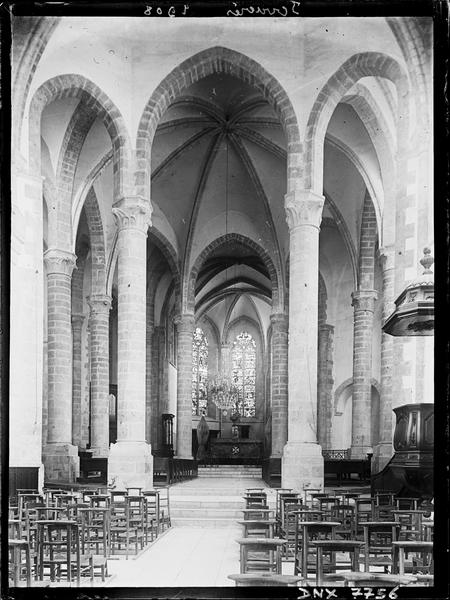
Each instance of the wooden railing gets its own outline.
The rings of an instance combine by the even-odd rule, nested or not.
[[[338,449],[336,450],[322,450],[322,456],[323,456],[325,460],[346,460],[350,459],[350,453],[349,449]]]
[[[154,483],[162,483],[169,484],[197,477],[198,473],[198,464],[196,460],[192,459],[181,459],[165,457],[154,457],[153,470]]]

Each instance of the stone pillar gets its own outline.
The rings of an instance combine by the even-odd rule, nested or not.
[[[353,368],[352,418],[352,433],[351,458],[365,458],[371,447],[371,388],[372,366],[372,343],[374,303],[378,295],[375,290],[360,290],[352,293],[352,304],[354,308]]]
[[[153,462],[150,445],[145,442],[145,396],[146,358],[146,271],[147,231],[151,221],[151,205],[140,197],[126,197],[117,202],[112,209],[117,222],[118,232],[118,381],[117,438],[116,444],[111,445],[108,464],[108,476],[109,484],[119,489],[138,486],[147,489],[153,485]]]
[[[162,424],[161,415],[168,412],[167,393],[163,392],[165,352],[165,329],[161,326],[155,326],[152,335],[152,355],[151,378],[151,403],[153,408],[151,425],[153,448],[161,449],[162,433]]]
[[[318,331],[318,433],[318,441],[322,448],[327,449],[331,449],[331,430],[332,424],[333,402],[332,392],[334,380],[333,379],[333,346],[334,326],[324,323],[320,323]]]
[[[289,319],[288,372],[288,440],[283,450],[282,463],[282,486],[301,491],[306,487],[323,488],[324,478],[324,464],[321,449],[317,442],[317,387],[318,293],[319,232],[324,198],[309,190],[296,190],[285,195],[285,206],[290,235]]]
[[[146,439],[147,443],[153,442],[153,451],[157,442],[153,425],[154,418],[153,414],[152,395],[152,367],[153,345],[153,339],[154,327],[148,323],[149,315],[147,310],[146,339]]]
[[[271,457],[281,457],[288,434],[288,320],[287,315],[281,313],[271,314],[272,332],[272,360],[271,385],[272,409],[272,444]]]
[[[381,387],[379,413],[379,442],[373,449],[372,472],[377,473],[382,470],[393,455],[393,425],[394,421],[393,404],[393,383],[392,378],[394,362],[394,338],[390,335],[382,332],[381,345]],[[394,246],[379,249],[382,268],[383,284],[383,311],[382,316],[383,324],[392,313],[395,307],[394,298]]]
[[[63,481],[74,482],[79,474],[78,448],[72,444],[72,344],[71,307],[71,277],[77,256],[70,252],[56,249],[48,249],[44,255],[47,271],[48,294],[47,298],[48,310],[48,418],[47,441],[43,453],[46,481]]]
[[[72,314],[71,318],[72,326],[72,417],[72,444],[81,448],[83,447],[82,408],[82,331],[85,318],[84,314]]]
[[[111,298],[106,295],[91,295],[88,301],[90,308],[89,322],[90,326],[90,354],[91,388],[91,447],[94,457],[107,457],[109,449],[109,313],[111,306]]]
[[[177,393],[176,454],[177,458],[183,458],[192,459],[192,377],[193,343],[194,315],[190,314],[181,314],[176,317],[175,322],[177,329]]]

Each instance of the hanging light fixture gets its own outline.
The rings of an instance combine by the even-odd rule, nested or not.
[[[408,285],[395,302],[396,307],[394,311],[386,321],[382,329],[384,332],[393,336],[428,336],[434,334],[434,276],[430,266],[434,263],[430,248],[424,248],[424,257],[419,261],[425,269],[421,275]]]
[[[237,404],[239,397],[239,390],[225,373],[222,367],[217,375],[209,382],[208,389],[208,395],[217,407],[221,410],[237,410]],[[227,238],[228,232],[228,173],[229,169],[228,154],[228,139],[226,135],[226,167],[225,190],[225,239]],[[228,278],[227,271],[228,265],[225,271],[225,289],[227,288]]]

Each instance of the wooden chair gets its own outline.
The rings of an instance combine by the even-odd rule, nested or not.
[[[265,508],[255,507],[257,508],[252,508],[242,509],[244,516],[244,520],[250,520],[275,519],[275,509]]]
[[[171,527],[170,506],[170,497],[169,486],[162,486],[158,488],[159,495],[160,515],[160,525],[162,530],[166,529]]]
[[[356,535],[356,524],[355,505],[343,504],[331,507],[330,519],[333,521],[337,521],[341,523],[341,526],[336,528],[335,534],[342,538],[355,539]]]
[[[237,587],[239,586],[243,587],[264,586],[291,586],[289,587],[295,586],[301,578],[297,576],[268,573],[261,572],[263,573],[254,573],[234,574],[228,575],[228,578],[235,581]]]
[[[313,503],[313,494],[319,494],[324,493],[322,488],[304,488],[303,493],[304,491],[304,500],[305,506],[309,506],[312,507]]]
[[[66,573],[66,578],[68,582],[75,581],[79,586],[81,575],[81,557],[79,539],[79,531],[78,524],[73,521],[61,521],[43,520],[37,522],[37,577],[40,581],[44,580],[46,568],[48,568],[51,581],[60,580],[64,572]]]
[[[359,570],[359,559],[360,549],[364,542],[355,540],[340,540],[332,539],[330,540],[321,540],[311,541],[311,545],[316,548],[316,586],[323,586],[327,581],[339,579],[337,575],[337,571],[342,569],[346,570],[350,567],[354,572]],[[324,571],[325,566],[324,561],[324,554],[329,555],[329,561],[327,565],[327,575]],[[342,553],[348,554],[349,558],[348,563],[342,560]],[[336,552],[340,553],[339,564],[336,560]]]
[[[294,563],[294,576],[300,573],[305,584],[309,573],[314,572],[316,567],[315,548],[311,546],[311,542],[322,539],[331,539],[335,537],[335,528],[339,526],[340,522],[318,521],[302,521],[298,520],[296,529]]]
[[[422,522],[423,520],[424,511],[418,510],[393,510],[394,519],[401,525],[398,540],[410,540],[421,541],[423,534]]]
[[[434,521],[424,521],[422,524],[422,537],[423,541],[427,541],[432,542],[434,537]]]
[[[151,541],[161,533],[160,513],[160,507],[159,490],[148,490],[141,492],[145,499],[145,504],[147,527],[151,533]]]
[[[398,497],[394,498],[396,510],[418,510],[421,502],[421,498]]]
[[[281,574],[282,563],[281,562],[281,547],[285,544],[285,540],[262,538],[243,538],[236,540],[240,545],[240,573],[246,573],[256,571],[264,571],[279,574]]]
[[[109,508],[111,504],[111,499],[109,495],[110,494],[95,494],[97,495],[92,495],[89,497],[90,503],[90,507],[93,508]]]
[[[378,566],[383,567],[386,574],[392,565],[392,543],[398,539],[398,535],[400,528],[400,524],[392,521],[376,521],[374,522],[366,522],[362,524],[364,529],[364,571],[369,572],[371,566]]]
[[[8,571],[9,575],[9,580],[13,586],[17,587],[24,578],[28,587],[31,585],[31,579],[32,575],[30,547],[28,540],[22,539],[8,539],[8,563],[9,567]],[[24,560],[22,557],[22,553],[24,553]]]
[[[144,532],[142,524],[143,515],[137,516],[134,506],[128,502],[120,503],[111,503],[110,512],[110,525],[111,555],[116,554],[124,549],[127,560],[132,546],[134,546],[134,554],[137,554],[139,545],[143,550],[144,544]]]
[[[294,560],[295,550],[296,525],[297,521],[296,514],[303,505],[303,499],[299,497],[297,498],[283,498],[281,504],[281,522],[278,527],[279,535],[281,538],[285,539],[287,543],[283,548],[284,558],[287,560]]]
[[[246,504],[246,508],[256,507],[260,506],[261,507],[267,507],[267,496],[265,492],[253,492],[251,493],[247,492],[243,497]]]
[[[92,578],[93,580],[98,569],[103,583],[108,575],[108,559],[110,555],[110,509],[100,508],[80,508],[78,514],[80,522],[80,538],[82,555],[89,555],[91,558]]]
[[[433,542],[419,541],[401,540],[393,542],[392,546],[393,552],[392,551],[393,561],[392,570],[393,574],[403,575],[407,572],[414,575],[418,574],[423,575],[433,575]],[[408,563],[406,559],[407,554],[414,554],[414,558]]]
[[[274,530],[276,523],[276,519],[246,519],[248,520],[238,521],[238,525],[239,524],[243,526],[243,537],[272,538],[274,537]]]
[[[363,532],[363,523],[368,521],[372,521],[373,509],[373,502],[371,498],[356,498],[355,503],[356,533],[358,535]]]
[[[388,491],[384,492],[376,492],[373,499],[373,515],[372,513],[373,520],[384,521],[393,520],[393,515],[392,513],[395,508],[395,496],[394,492]]]

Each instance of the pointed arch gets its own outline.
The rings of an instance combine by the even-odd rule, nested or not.
[[[408,79],[404,70],[397,61],[385,54],[376,52],[365,52],[356,54],[347,59],[335,73],[330,77],[317,96],[308,119],[305,135],[304,158],[305,162],[304,181],[304,188],[313,190],[321,195],[323,187],[323,162],[324,140],[329,121],[337,105],[352,87],[363,77],[381,77],[389,80],[395,85],[397,92],[397,116],[399,125],[397,135],[397,148],[401,147],[407,142],[409,113],[407,100],[406,96],[409,88]]]
[[[236,51],[224,47],[216,46],[202,51],[187,59],[170,72],[161,82],[152,94],[145,107],[139,123],[136,144],[138,168],[136,172],[135,183],[138,194],[150,198],[151,160],[151,149],[154,136],[160,119],[171,103],[179,97],[192,84],[214,73],[224,73],[238,78],[257,89],[274,109],[280,120],[287,138],[288,163],[287,168],[288,175],[287,190],[294,189],[301,172],[301,150],[299,129],[296,114],[289,98],[279,82],[256,61]]]

